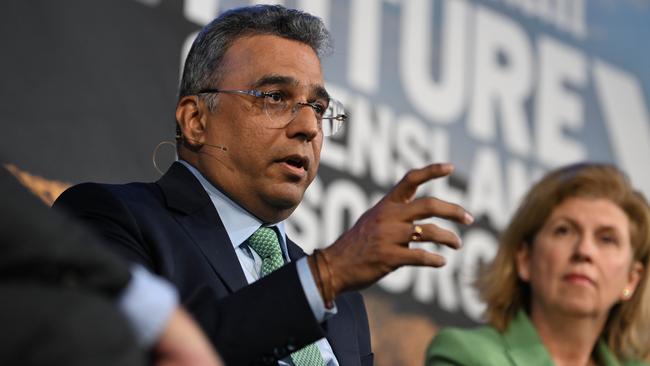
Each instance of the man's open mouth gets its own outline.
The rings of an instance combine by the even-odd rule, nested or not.
[[[299,169],[303,169],[308,172],[309,165],[309,161],[307,158],[300,156],[296,155],[292,155],[283,159],[282,162],[283,162],[291,166]]]

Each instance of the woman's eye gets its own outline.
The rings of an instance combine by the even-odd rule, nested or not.
[[[554,234],[557,235],[565,235],[569,233],[570,232],[570,228],[569,227],[564,225],[559,225],[561,226],[557,226],[553,231]]]
[[[601,237],[600,236],[602,242],[610,244],[616,244],[618,243],[618,239],[615,235],[607,233],[608,234],[602,234]]]

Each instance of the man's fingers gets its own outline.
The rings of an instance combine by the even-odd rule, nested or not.
[[[441,267],[446,264],[446,259],[442,256],[438,254],[427,251],[423,249],[413,249],[405,248],[399,253],[398,266],[411,265],[420,266]]]
[[[434,224],[408,224],[404,223],[399,226],[395,226],[393,237],[386,237],[392,239],[403,247],[407,247],[412,242],[432,242],[432,243],[445,245],[458,250],[462,245],[460,238],[452,231],[442,228]]]
[[[402,220],[407,221],[412,221],[435,217],[443,218],[467,225],[471,224],[473,221],[473,217],[464,208],[457,204],[451,203],[432,197],[422,197],[406,205],[400,213]]]
[[[462,246],[460,238],[453,232],[449,230],[440,227],[434,224],[424,224],[420,225],[416,225],[421,228],[422,234],[421,232],[420,238],[415,238],[411,237],[411,239],[418,239],[416,240],[412,240],[410,241],[423,242],[431,242],[448,246],[452,248],[457,249]]]
[[[386,196],[386,199],[401,203],[409,202],[414,196],[418,186],[432,179],[447,176],[453,171],[453,164],[442,163],[444,164],[432,164],[420,169],[414,169],[409,171],[393,188]]]

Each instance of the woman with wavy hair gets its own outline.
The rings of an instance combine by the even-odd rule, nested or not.
[[[426,365],[644,365],[650,356],[650,236],[650,209],[645,198],[632,187],[627,177],[614,166],[601,164],[578,164],[554,170],[532,187],[502,235],[497,255],[477,281],[477,287],[487,306],[485,315],[489,325],[472,330],[444,329],[433,340],[426,354]]]

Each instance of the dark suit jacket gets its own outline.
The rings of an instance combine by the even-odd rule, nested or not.
[[[152,271],[167,278],[177,286],[182,302],[197,320],[229,365],[272,364],[305,345],[326,336],[342,366],[372,364],[367,317],[361,296],[357,293],[344,294],[336,299],[338,313],[322,325],[315,320],[301,286],[294,261],[305,255],[295,243],[288,241],[289,255],[293,262],[248,286],[234,250],[221,221],[209,197],[192,173],[179,163],[175,163],[157,183],[133,183],[124,185],[82,184],[69,189],[55,202],[55,207],[63,208],[85,221],[104,237],[112,250],[131,261],[142,263]]]
[[[144,365],[144,355],[137,345],[130,326],[114,304],[116,297],[128,283],[130,276],[128,269],[118,258],[97,244],[99,240],[79,224],[50,210],[0,166],[0,190],[2,197],[0,208],[0,325],[2,333],[0,344],[0,365],[64,365],[68,366],[103,365]]]

